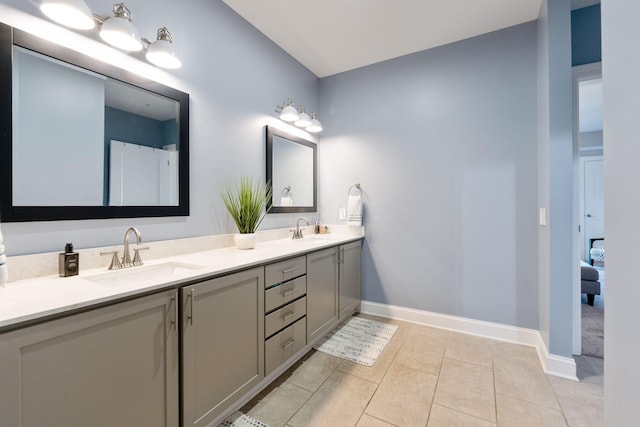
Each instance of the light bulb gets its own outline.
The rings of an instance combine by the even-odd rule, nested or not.
[[[306,131],[313,133],[317,133],[322,131],[323,130],[321,122],[317,119],[316,114],[317,113],[311,113],[311,118],[310,125],[306,127]]]
[[[157,40],[154,42],[147,48],[146,57],[150,62],[159,67],[173,69],[180,68],[182,64],[180,60],[175,55],[172,45],[172,38],[166,27],[163,27],[158,30]]]
[[[114,16],[106,20],[102,25],[99,35],[104,41],[113,46],[126,51],[138,51],[142,50],[143,46],[137,31],[131,22],[131,13],[122,2],[114,5],[113,12]]]
[[[299,117],[297,121],[295,121],[294,125],[299,127],[306,128],[306,127],[311,125],[311,120],[310,116],[306,113],[303,106],[302,105],[299,109]]]
[[[297,110],[292,106],[292,102],[293,103],[291,99],[289,99],[285,100],[285,106],[282,110],[282,111],[280,115],[280,119],[286,122],[293,122],[297,120],[298,120],[299,116]]]
[[[93,18],[92,13],[87,4],[82,0],[42,0],[40,7],[41,11],[48,17],[58,23],[71,28],[83,30],[88,30],[95,27],[95,22]]]

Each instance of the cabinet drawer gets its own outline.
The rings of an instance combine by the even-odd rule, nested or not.
[[[302,275],[306,274],[306,259],[304,255],[300,257],[294,258],[266,266],[265,269],[265,287],[268,288],[272,286]]]
[[[299,319],[306,314],[306,297],[303,297],[273,312],[265,317],[265,337],[267,337]]]
[[[272,337],[265,342],[265,374],[266,376],[306,345],[306,317],[296,322]]]
[[[265,291],[265,312],[268,312],[306,294],[306,276],[303,276],[284,283],[278,286],[269,289]]]

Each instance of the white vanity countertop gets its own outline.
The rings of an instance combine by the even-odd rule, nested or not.
[[[266,264],[271,262],[362,239],[363,235],[333,233],[324,235],[312,235],[299,240],[281,239],[258,242],[256,248],[251,250],[240,250],[234,247],[228,247],[151,260],[140,267],[109,271],[105,268],[81,270],[79,275],[70,277],[48,276],[18,281],[5,288],[0,288],[0,332],[11,329],[23,323],[70,311],[153,291],[174,288],[185,283]],[[137,277],[117,283],[101,284],[94,281],[96,277],[109,279],[110,275],[125,275],[134,273]],[[184,267],[163,276],[161,266],[166,265]],[[152,273],[148,278],[144,278],[144,269]]]

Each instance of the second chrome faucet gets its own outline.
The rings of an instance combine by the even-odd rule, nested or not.
[[[302,221],[306,222],[306,225],[309,226],[310,224],[308,220],[304,217],[301,217],[297,220],[296,225],[296,230],[293,230],[293,234],[292,239],[301,239],[305,236],[303,236],[303,232],[300,228],[300,221]]]
[[[140,255],[140,251],[143,250],[149,249],[148,247],[140,246],[142,242],[142,237],[140,232],[136,227],[131,227],[125,232],[124,241],[124,252],[121,261],[118,255],[118,250],[104,253],[100,255],[111,255],[112,259],[108,269],[111,270],[143,265],[143,262]],[[132,233],[136,235],[136,247],[133,248],[134,252],[133,260],[131,257],[130,247],[130,237]]]

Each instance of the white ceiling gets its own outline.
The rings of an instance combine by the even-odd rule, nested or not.
[[[222,0],[229,6],[269,38],[319,77],[323,77],[475,36],[537,19],[542,0],[331,0],[312,1],[308,0],[279,0],[275,1],[235,0]],[[578,9],[600,3],[600,0],[571,0],[571,9]]]
[[[164,121],[177,118],[178,112],[178,102],[157,94],[136,87],[113,79],[107,78],[105,84],[105,105],[117,109],[159,121]]]
[[[319,77],[327,76],[494,31],[537,19],[542,0],[327,0],[316,1],[304,0],[279,0],[275,1],[255,0],[222,0],[229,6],[288,53]]]

